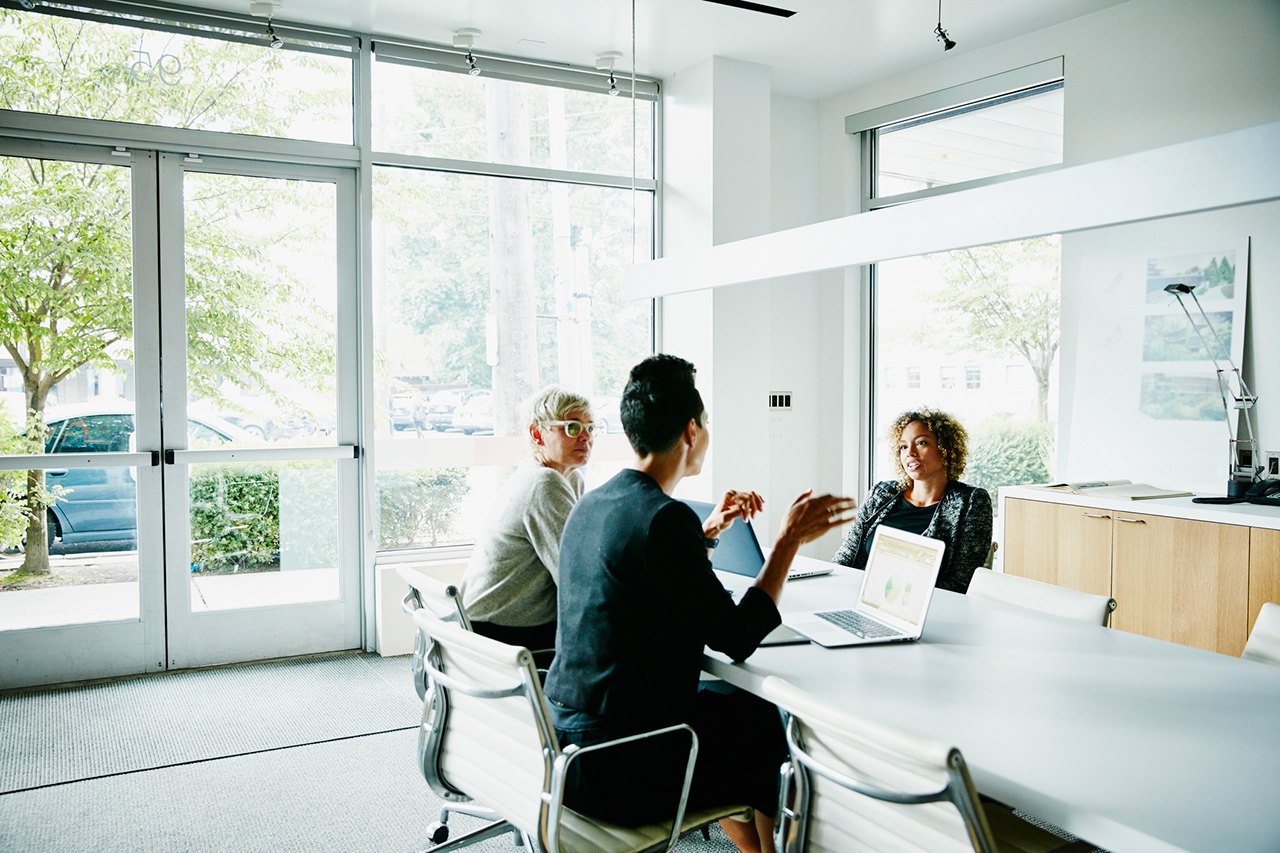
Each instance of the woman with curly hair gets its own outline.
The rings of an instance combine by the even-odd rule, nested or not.
[[[870,491],[833,562],[864,569],[876,527],[881,524],[940,540],[947,544],[936,587],[965,594],[975,569],[984,565],[992,539],[992,503],[986,490],[960,482],[968,456],[966,431],[954,417],[942,412],[924,408],[903,413],[891,423],[887,435],[898,479],[878,483]]]

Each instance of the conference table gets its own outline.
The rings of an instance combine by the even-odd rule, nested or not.
[[[1280,668],[939,590],[934,596],[920,642],[827,649],[814,644],[761,647],[741,665],[711,651],[704,657],[704,671],[757,694],[765,677],[776,675],[846,711],[960,748],[979,792],[1033,814],[1114,853],[1188,851],[1203,853],[1274,853],[1280,850]],[[843,608],[854,603],[863,572],[838,566],[832,575],[788,581],[779,606],[783,612]],[[751,585],[752,579],[717,571],[725,587],[736,593]],[[819,562],[800,556],[795,567]]]

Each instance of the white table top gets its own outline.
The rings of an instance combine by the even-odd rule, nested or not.
[[[1029,811],[1111,851],[1187,851],[1257,853],[1280,850],[1280,667],[1269,666],[939,590],[934,597],[921,642],[827,650],[815,644],[760,648],[746,663],[736,665],[714,652],[705,656],[705,670],[740,687],[758,692],[763,678],[774,674],[850,712],[961,748],[979,791]],[[838,566],[834,575],[787,582],[780,609],[794,611],[850,606],[855,599],[862,572]],[[726,587],[736,591],[750,585],[752,579],[719,573]]]
[[[1093,496],[1027,486],[1016,486],[999,488],[999,497],[1002,505],[1000,517],[1004,518],[1003,501],[1012,498],[1105,509],[1113,512],[1141,514],[1269,529],[1280,530],[1280,507],[1247,503],[1223,505],[1193,503],[1190,497],[1131,500]]]

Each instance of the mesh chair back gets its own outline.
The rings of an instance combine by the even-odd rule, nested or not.
[[[462,794],[491,809],[531,837],[545,839],[546,806],[542,799],[558,748],[531,654],[526,649],[505,645],[443,621],[426,607],[414,613],[415,624],[431,639],[433,648],[426,661],[427,674],[432,683],[419,746],[424,775],[435,790]]]
[[[1280,604],[1268,602],[1262,605],[1241,657],[1250,660],[1280,666]]]
[[[791,715],[787,728],[793,756],[789,770],[785,766],[779,813],[779,832],[788,853],[963,853],[995,851],[993,841],[960,753],[956,749],[843,713],[777,677],[768,677],[763,684],[763,695]],[[788,788],[795,786],[795,803],[787,807]]]
[[[980,568],[975,570],[968,589],[970,595],[1026,608],[1091,624],[1106,625],[1110,614],[1116,607],[1115,600],[1107,596],[1091,594],[1026,578]]]

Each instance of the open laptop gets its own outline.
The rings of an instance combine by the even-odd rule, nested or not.
[[[881,524],[876,530],[855,608],[783,614],[783,625],[827,647],[917,640],[921,636],[945,549],[944,542],[895,529]]]
[[[718,537],[720,543],[712,552],[712,568],[753,578],[757,577],[763,567],[765,559],[750,521],[739,519]],[[813,568],[807,566],[799,569],[794,567],[788,573],[787,580],[831,574],[833,566],[820,566]],[[687,504],[697,513],[700,520],[704,522],[716,506],[711,503],[686,500]]]

